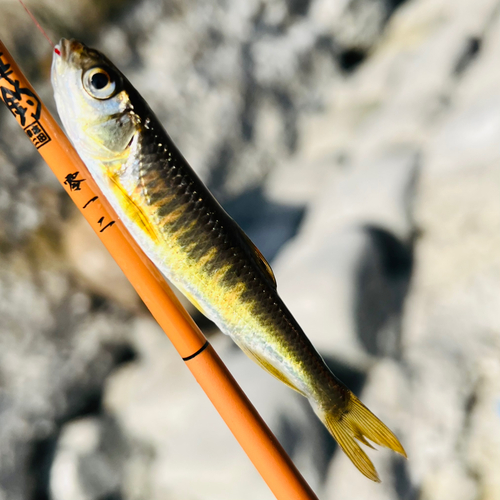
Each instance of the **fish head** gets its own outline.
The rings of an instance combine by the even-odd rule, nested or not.
[[[135,112],[128,89],[130,85],[118,69],[99,51],[89,48],[79,41],[62,39],[54,51],[51,75],[57,109],[71,141],[80,153],[95,159],[112,161],[126,155],[136,134],[140,131],[141,126],[139,117]]]

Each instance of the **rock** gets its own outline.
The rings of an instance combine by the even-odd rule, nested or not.
[[[54,500],[68,499],[83,500],[90,498],[109,498],[120,494],[121,486],[123,480],[120,466],[124,459],[124,444],[112,423],[97,418],[85,418],[70,422],[64,426],[58,440],[55,452],[55,457],[51,467],[50,492]]]
[[[281,295],[316,346],[321,352],[335,355],[354,364],[367,362],[361,344],[365,343],[366,350],[373,354],[396,354],[401,333],[398,323],[412,268],[411,240],[413,229],[411,206],[418,164],[415,151],[400,148],[386,153],[370,164],[353,165],[340,172],[333,172],[326,181],[322,193],[311,206],[299,236],[280,254],[275,268]],[[376,343],[391,345],[387,349]],[[385,334],[380,333],[383,328],[389,329]]]
[[[137,294],[112,257],[105,249],[99,239],[85,219],[76,210],[64,226],[63,243],[66,259],[86,287],[94,293],[109,299],[132,311],[139,311],[142,304]]]
[[[0,497],[12,499],[39,498],[48,494],[48,476],[53,456],[53,446],[64,423],[84,414],[97,413],[104,380],[114,367],[132,356],[126,340],[127,318],[122,311],[87,294],[73,283],[69,269],[60,249],[62,221],[58,195],[46,186],[36,184],[34,171],[27,175],[5,160],[0,165],[2,190],[9,193],[2,197],[2,229],[0,237]]]
[[[86,0],[62,9],[47,0],[32,6],[50,30],[80,36],[107,52],[147,99],[190,162],[273,262],[281,295],[331,367],[400,437],[409,455],[408,462],[385,451],[370,453],[384,482],[380,486],[364,480],[323,429],[306,402],[253,365],[224,337],[210,336],[222,356],[320,496],[333,499],[389,499],[498,499],[499,437],[498,421],[500,224],[498,136],[500,132],[499,12],[495,0],[329,1],[235,1],[228,4],[193,1],[113,3],[94,9]],[[165,338],[137,303],[136,298],[70,213],[64,193],[5,111],[0,125],[0,498],[124,498],[271,498],[269,492]],[[50,52],[13,6],[0,5],[3,39],[33,80],[47,79]],[[46,81],[36,87],[50,106],[51,89]]]
[[[141,320],[136,325],[134,335],[140,362],[124,366],[109,379],[104,399],[106,410],[115,417],[130,440],[150,449],[155,459],[148,486],[151,491],[151,498],[160,498],[164,496],[202,498],[253,498],[257,493],[260,498],[271,498],[271,494],[231,434],[159,328],[149,320]],[[320,484],[321,474],[319,464],[324,469],[328,459],[328,449],[321,445],[322,430],[305,401],[252,363],[225,337],[214,340],[214,345],[233,374],[281,441],[313,484]]]

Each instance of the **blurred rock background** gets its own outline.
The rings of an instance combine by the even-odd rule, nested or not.
[[[184,154],[228,210],[272,262],[283,298],[332,368],[400,437],[410,457],[407,462],[385,451],[370,452],[383,481],[380,486],[365,480],[339,451],[304,400],[253,365],[203,318],[195,316],[224,360],[322,499],[341,500],[500,500],[500,64],[500,2],[496,0],[154,0],[72,1],[38,0],[27,3],[53,38],[78,38],[106,52],[146,98]],[[269,499],[273,498],[170,345],[4,107],[0,111],[0,500],[181,500]],[[0,0],[0,34],[49,107],[54,109],[49,80],[51,50],[15,0]]]

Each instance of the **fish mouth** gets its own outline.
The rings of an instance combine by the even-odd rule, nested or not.
[[[68,54],[68,42],[65,38],[61,38],[61,39],[57,45],[55,47],[57,53],[58,50],[59,54],[58,55],[65,61],[67,60]]]
[[[85,45],[78,41],[73,39],[69,40],[62,37],[61,39],[55,48],[59,50],[60,56],[64,62],[71,63],[77,63],[85,53],[87,49]]]

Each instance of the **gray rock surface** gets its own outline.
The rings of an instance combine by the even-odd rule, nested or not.
[[[198,316],[220,354],[320,497],[333,500],[500,499],[500,284],[500,3],[496,0],[327,0],[173,1],[55,2],[45,0],[29,4],[53,36],[79,37],[105,51],[140,90],[195,168],[274,265],[280,294],[337,375],[399,435],[409,455],[408,462],[384,450],[370,453],[384,482],[380,485],[365,480],[337,448],[304,399],[269,377]],[[271,494],[166,339],[72,207],[59,186],[4,108],[0,115],[0,500],[271,499]],[[14,1],[0,1],[2,37],[50,107],[52,102],[47,81],[51,52]]]

